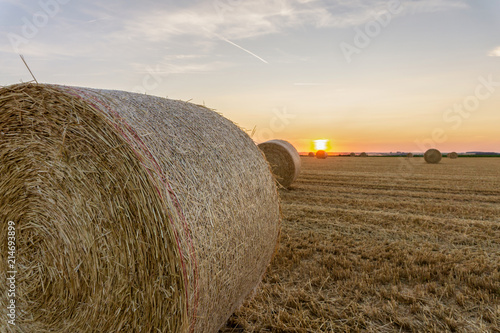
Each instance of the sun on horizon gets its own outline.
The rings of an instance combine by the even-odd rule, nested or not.
[[[326,139],[317,139],[319,140],[314,140],[313,143],[314,151],[322,150],[327,151],[330,149],[330,140]]]

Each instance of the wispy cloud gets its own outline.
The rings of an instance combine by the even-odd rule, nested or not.
[[[488,53],[488,56],[495,57],[500,57],[500,46],[496,48]]]
[[[204,72],[209,72],[229,66],[226,63],[218,61],[211,61],[210,59],[200,60],[197,62],[180,62],[176,61],[175,57],[165,57],[154,66],[148,65],[146,68],[143,63],[139,63],[137,62],[130,64],[130,71],[136,74],[146,74],[152,71],[160,75],[179,74],[199,73]],[[195,59],[194,54],[193,57],[189,57],[188,59]]]
[[[177,10],[164,10],[138,11],[136,18],[123,26],[127,36],[139,36],[151,41],[163,41],[176,36],[202,36],[206,34],[217,34],[225,36],[229,40],[237,40],[279,33],[291,28],[310,26],[318,28],[337,27],[341,28],[363,24],[388,11],[390,2],[386,0],[355,0],[351,1],[341,0],[330,1],[322,0],[248,0],[239,2],[221,1],[225,5],[217,5],[218,1],[203,2],[193,6]],[[408,0],[400,2],[405,14],[442,11],[452,9],[459,9],[468,7],[464,0]]]
[[[286,32],[290,29],[305,27],[325,28],[334,27],[342,28],[363,24],[388,11],[389,0],[255,0],[235,1],[223,0],[198,2],[178,7],[155,1],[148,1],[137,3],[131,2],[124,6],[114,1],[104,3],[91,0],[83,4],[70,2],[49,24],[35,40],[50,47],[44,48],[37,45],[36,49],[53,54],[57,51],[63,54],[74,53],[75,47],[79,50],[85,49],[94,50],[98,47],[110,52],[119,45],[140,44],[174,49],[177,44],[189,45],[200,50],[213,48],[214,35],[224,36],[224,40],[240,46],[240,40]],[[405,13],[441,11],[466,7],[465,0],[407,0],[401,2]],[[27,18],[31,17],[28,9],[21,0],[20,5],[12,0],[7,1],[23,8]],[[9,27],[10,32],[20,34],[23,22],[19,16],[19,27]],[[65,45],[69,50],[63,50],[56,45]],[[34,12],[41,8],[32,8]],[[73,37],[70,41],[68,35]]]
[[[304,83],[299,82],[298,83],[294,83],[294,86],[319,86],[323,84],[320,83],[314,83],[302,82]]]
[[[125,70],[144,71],[145,66],[160,66],[162,70],[171,73],[195,73],[211,71],[230,66],[236,60],[230,60],[228,55],[218,53],[221,40],[265,63],[271,55],[262,53],[247,45],[268,45],[256,42],[258,38],[289,33],[294,30],[344,28],[360,25],[370,21],[376,16],[387,12],[389,0],[245,0],[239,1],[227,0],[189,1],[178,3],[150,0],[142,2],[125,1],[127,2],[90,0],[85,2],[69,1],[38,33],[19,49],[27,57],[45,62],[45,68],[68,66],[77,63],[72,68],[83,73],[102,73],[106,66]],[[8,55],[14,63],[19,61],[17,53],[8,40],[8,34],[22,35],[24,18],[31,19],[35,13],[44,9],[38,3],[25,0],[0,0],[12,9],[2,15],[9,17],[8,25],[0,26],[0,52]],[[408,0],[400,2],[404,9],[402,15],[466,8],[465,0]],[[281,58],[294,62],[301,61],[295,55]]]

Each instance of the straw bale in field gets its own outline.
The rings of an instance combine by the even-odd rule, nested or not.
[[[436,149],[430,149],[425,152],[424,157],[425,161],[430,164],[436,164],[440,162],[442,158],[442,155],[440,151]]]
[[[301,163],[300,157],[293,145],[286,141],[282,140],[271,140],[260,144],[258,146],[264,154],[271,167],[273,173],[278,183],[284,187],[288,187],[293,183],[300,173]]]
[[[321,159],[326,159],[328,157],[328,153],[326,151],[322,150],[318,150],[316,153],[316,158]]]
[[[17,326],[9,326],[2,318],[0,332],[216,332],[261,280],[275,250],[280,226],[280,210],[277,190],[267,162],[248,135],[231,122],[207,108],[180,101],[126,92],[37,84],[20,84],[0,88],[0,240],[7,240],[7,221],[15,223],[17,235]],[[6,269],[0,271],[0,295],[6,295]],[[6,310],[7,297],[1,296],[0,306]],[[6,251],[1,251],[0,260],[7,264]]]

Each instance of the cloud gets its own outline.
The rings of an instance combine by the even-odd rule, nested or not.
[[[187,57],[185,58],[179,58],[176,56],[167,56],[162,59],[155,65],[144,65],[143,63],[135,62],[130,64],[130,72],[137,74],[147,74],[153,72],[162,75],[198,73],[213,71],[227,67],[229,65],[221,61],[215,61],[208,59],[203,60],[199,58],[206,58],[204,57],[199,57],[195,55],[182,55]],[[200,59],[197,61],[192,60],[184,62],[178,60],[180,59]]]
[[[246,52],[265,62],[267,55],[255,50],[252,41],[261,37],[284,34],[294,30],[313,29],[347,28],[363,24],[388,11],[388,3],[395,0],[224,0],[169,2],[155,0],[133,1],[105,1],[90,0],[85,2],[69,2],[41,28],[35,36],[20,46],[19,52],[32,59],[38,59],[50,65],[75,63],[85,71],[82,67],[95,68],[95,72],[102,72],[105,65],[126,70],[140,63],[139,70],[144,71],[146,65],[160,65],[163,71],[171,73],[182,73],[205,72],[230,66],[235,58],[213,51],[223,43],[229,43],[238,52]],[[24,19],[32,20],[33,14],[44,10],[38,3],[14,0],[0,0],[10,7],[2,16],[9,17],[8,25],[0,26],[0,38],[4,40],[0,45],[0,52],[8,55],[14,63],[19,61],[16,50],[11,45],[8,36],[14,34],[22,37]],[[465,0],[430,0],[410,1],[400,1],[403,8],[401,15],[466,8]]]
[[[169,8],[162,10],[138,11],[136,17],[124,26],[125,35],[144,38],[150,41],[156,41],[167,40],[176,36],[198,36],[206,38],[218,34],[232,40],[246,39],[266,35],[281,33],[287,29],[308,26],[319,28],[342,28],[364,24],[375,17],[388,12],[391,3],[399,4],[404,14],[442,11],[453,9],[462,9],[467,7],[463,0],[421,0],[417,1],[359,0],[348,1],[344,0],[329,1],[325,0],[215,0],[176,10]]]
[[[182,6],[164,2],[149,0],[140,3],[129,1],[121,4],[115,1],[103,2],[92,0],[84,4],[71,2],[63,7],[60,13],[50,19],[46,27],[41,28],[35,41],[49,45],[64,45],[73,50],[63,50],[59,47],[45,47],[37,49],[52,52],[72,53],[75,45],[79,51],[84,49],[110,51],[113,47],[132,44],[157,46],[161,44],[167,51],[174,50],[178,46],[207,51],[221,40],[216,36],[221,36],[233,42],[286,32],[290,30],[306,27],[321,28],[344,28],[363,24],[389,11],[389,3],[399,2],[395,0],[217,0],[192,2],[187,0]],[[411,1],[400,1],[401,14],[441,11],[467,7],[463,0],[427,0]],[[19,16],[13,20],[19,23],[17,27],[9,27],[10,32],[21,33],[23,21]],[[30,18],[30,12],[24,11],[24,17]],[[33,13],[42,9],[37,7],[32,9]],[[14,0],[2,0],[10,3]],[[19,7],[25,2],[20,1]]]
[[[457,9],[465,9],[469,7],[465,0],[408,0],[404,1],[401,1],[407,12],[412,13],[417,13],[436,12]]]
[[[500,46],[498,47],[497,48],[493,50],[488,53],[488,56],[493,57],[500,57]]]

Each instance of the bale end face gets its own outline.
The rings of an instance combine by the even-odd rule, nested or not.
[[[283,140],[272,140],[259,144],[258,146],[265,156],[278,183],[287,189],[296,179],[300,173],[301,163],[300,157],[295,147],[288,142]]]

